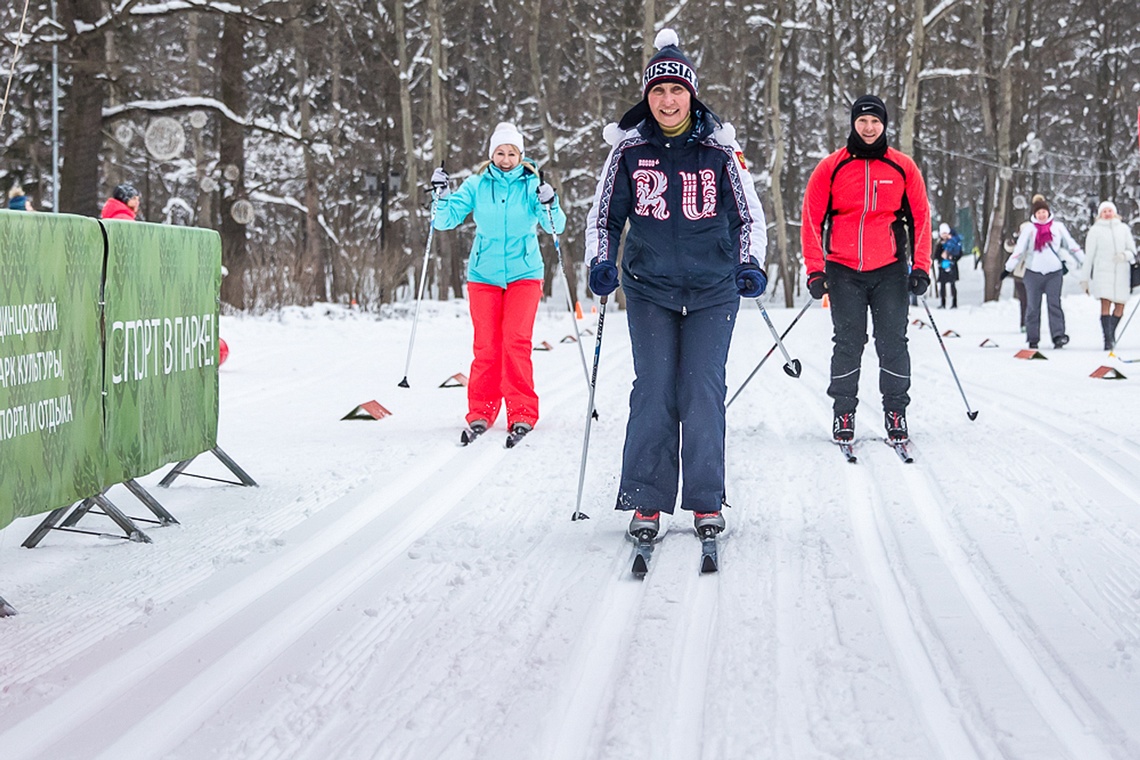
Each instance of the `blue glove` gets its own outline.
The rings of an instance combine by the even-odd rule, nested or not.
[[[757,264],[749,262],[736,265],[734,269],[734,278],[738,293],[742,298],[756,298],[764,293],[767,285],[767,277]]]
[[[613,262],[608,260],[600,261],[595,260],[589,268],[589,283],[591,291],[600,297],[608,296],[616,290],[619,282],[617,269]]]

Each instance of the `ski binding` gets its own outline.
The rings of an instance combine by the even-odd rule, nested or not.
[[[707,528],[698,534],[701,541],[701,559],[700,572],[704,574],[717,572],[719,568],[717,539],[718,531],[710,528]]]
[[[894,449],[896,453],[903,462],[908,464],[914,462],[909,439],[895,440],[884,438],[884,443]]]
[[[853,441],[836,441],[836,442],[845,458],[847,462],[853,464],[857,462],[857,457],[854,452],[854,445]]]
[[[631,568],[632,575],[638,579],[643,579],[647,573],[650,561],[656,541],[656,536],[647,530],[642,530],[635,536],[629,536],[635,543],[635,551]]]

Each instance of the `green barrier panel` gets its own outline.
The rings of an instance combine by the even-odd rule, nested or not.
[[[104,244],[98,221],[85,217],[0,210],[0,529],[16,518],[49,511],[99,492],[104,483],[101,382],[103,358],[99,327],[99,300]]]
[[[105,440],[107,452],[107,478],[105,486],[143,475],[169,463],[188,459],[216,445],[218,414],[218,325],[221,255],[220,237],[214,230],[106,220],[107,254],[104,325],[106,344],[104,383],[107,393]]]

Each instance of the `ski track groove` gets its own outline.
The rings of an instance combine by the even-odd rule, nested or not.
[[[1095,718],[1101,725],[1096,727],[1115,737],[1127,736],[1051,648],[1032,619],[1019,610],[1016,619],[1021,629],[1039,649],[1039,655],[1026,644],[1014,623],[1010,622],[975,574],[972,563],[952,534],[939,507],[930,477],[921,466],[900,464],[909,493],[914,496],[920,521],[973,613],[976,620],[1002,655],[1008,669],[1020,683],[1024,693],[1070,755],[1081,760],[1111,760],[1113,753],[1088,730],[1088,721]],[[1066,433],[1061,427],[1042,422],[1037,415],[1023,413],[1016,421],[1039,430]],[[1121,482],[1071,446],[1063,444],[1070,454],[1086,462],[1096,472],[1112,482]],[[880,497],[874,496],[876,523],[881,527],[887,518]],[[959,746],[946,756],[948,760],[966,757]],[[1048,673],[1037,657],[1046,654],[1052,671]],[[1062,690],[1054,680],[1063,680],[1067,689]],[[1000,414],[1013,415],[994,403]],[[916,448],[917,457],[923,457],[923,449]],[[874,480],[868,477],[868,486],[874,488]],[[1076,694],[1082,699],[1074,704]],[[1007,394],[1002,402],[1010,403]]]
[[[1082,491],[1074,490],[1063,501],[1067,509],[1076,511],[1085,519],[1102,529],[1098,537],[1102,549],[1118,559],[1120,563],[1101,563],[1085,569],[1089,574],[1102,577],[1102,582],[1094,584],[1095,592],[1111,604],[1116,614],[1106,614],[1089,606],[1086,595],[1073,588],[1074,601],[1111,628],[1116,628],[1135,642],[1140,634],[1140,599],[1131,592],[1119,597],[1107,594],[1106,590],[1123,571],[1140,579],[1140,531],[1133,525],[1124,522]],[[1130,441],[1117,437],[1118,444],[1100,444],[1092,457],[1088,451],[1066,443],[1071,429],[1040,420],[1040,410],[1031,410],[1022,403],[1019,412],[1009,411],[1001,405],[1010,402],[1006,396],[988,388],[982,393],[994,407],[998,416],[1007,418],[1013,426],[1022,425],[1036,431],[1047,440],[1060,441],[1055,450],[1059,470],[1068,459],[1082,462],[1111,488],[1133,504],[1140,503],[1140,489],[1135,478],[1128,477],[1129,469],[1117,460],[1114,454],[1123,454],[1140,466],[1140,448]],[[1008,472],[1021,472],[1028,482],[1039,474],[1025,465],[1021,458],[1011,457],[1004,469]],[[999,499],[1008,483],[994,478],[992,467],[983,469],[978,475],[994,484],[987,491]],[[1057,567],[1065,567],[1065,556],[1056,556]],[[1023,525],[1034,525],[1031,516],[1027,516]],[[1066,585],[1072,586],[1074,581],[1065,577]],[[1109,431],[1099,428],[1106,435],[1111,435]]]
[[[37,627],[34,633],[22,638],[21,658],[11,662],[19,676],[5,682],[9,688],[31,683],[50,670],[75,658],[97,645],[110,634],[149,619],[147,609],[159,607],[214,576],[219,569],[242,558],[232,556],[235,551],[258,552],[276,536],[303,522],[308,509],[328,500],[329,485],[318,485],[297,496],[288,510],[252,510],[250,519],[236,522],[222,516],[231,527],[220,534],[212,533],[214,556],[203,562],[193,546],[171,556],[165,561],[171,566],[180,568],[180,572],[156,577],[142,573],[149,564],[148,552],[155,550],[154,545],[128,544],[111,548],[124,550],[120,565],[125,575],[133,575],[133,579],[113,586],[94,587],[81,599],[47,597],[37,610],[37,616],[58,622]],[[111,600],[122,597],[144,599],[146,603],[115,614],[106,614],[105,609],[116,609]],[[84,637],[73,636],[76,616],[84,617]],[[271,492],[257,493],[257,501],[267,501]],[[0,709],[4,704],[5,690],[0,692]],[[165,530],[179,530],[180,526],[165,526]],[[336,494],[337,499],[345,494],[342,488]]]
[[[454,454],[441,465],[434,458],[430,465],[416,470],[383,497],[360,504],[334,524],[292,547],[257,573],[213,598],[205,607],[192,611],[150,636],[123,655],[104,664],[51,703],[0,736],[0,743],[16,752],[35,752],[62,732],[75,729],[173,659],[193,651],[198,642],[223,629],[228,622],[262,598],[287,585],[291,577],[337,549],[343,541],[415,493],[426,481],[421,471],[429,470],[428,476],[456,458]],[[200,709],[218,698],[218,686],[234,687],[237,673],[250,673],[252,662],[263,663],[269,650],[286,645],[265,622],[218,662],[230,662],[239,650],[249,660],[239,660],[223,669],[208,668],[178,690],[197,701]],[[381,565],[433,525],[457,501],[456,497],[426,518],[408,510],[408,518],[399,522],[406,535],[390,542],[391,547],[378,558],[358,564]],[[148,731],[139,729],[138,743],[127,742],[118,757],[154,757],[160,748],[144,747]],[[171,722],[162,740],[171,742],[176,723],[182,730],[190,718],[177,716],[167,704],[152,706],[152,715],[165,715]],[[287,611],[274,618],[279,623],[287,617],[294,624],[310,624],[311,616]],[[341,573],[354,582],[360,570],[352,566]],[[445,495],[457,489],[444,478],[442,487],[435,487]],[[483,457],[493,461],[501,459],[502,451],[493,451]],[[341,598],[335,584],[326,583],[333,598]],[[478,470],[478,463],[461,468],[468,472]],[[324,608],[322,600],[314,598],[314,606]],[[118,744],[132,735],[128,730]],[[356,493],[344,498],[361,498]],[[23,755],[8,755],[10,760]]]
[[[604,755],[599,737],[604,724],[605,708],[613,697],[609,690],[616,681],[612,676],[619,668],[619,659],[628,649],[635,627],[632,623],[644,599],[646,586],[653,573],[653,567],[645,579],[636,580],[628,573],[633,546],[626,541],[612,562],[610,580],[600,592],[579,635],[574,651],[564,668],[563,691],[550,715],[557,725],[546,727],[541,752],[536,756],[550,760],[577,760]],[[591,750],[584,752],[583,745]]]
[[[891,647],[902,676],[908,684],[916,710],[924,722],[934,745],[945,760],[966,760],[983,756],[981,745],[992,740],[974,735],[962,718],[961,710],[949,700],[944,679],[949,675],[940,673],[927,650],[931,638],[942,648],[946,646],[937,633],[925,625],[921,612],[912,609],[905,588],[914,584],[904,580],[906,565],[887,537],[891,532],[888,511],[869,462],[876,457],[871,451],[876,439],[863,438],[857,452],[858,464],[842,463],[845,474],[848,513],[853,530],[853,536],[875,599],[875,607],[882,621],[882,629]],[[805,398],[806,403],[819,407],[821,420],[830,419],[831,413],[826,396],[812,395],[806,387],[797,384],[796,388]],[[878,456],[886,455],[892,459],[891,468],[912,468],[920,465],[897,462],[897,455],[885,446]],[[805,368],[805,372],[826,388],[824,378],[819,371]]]
[[[395,630],[384,630],[390,626],[374,623],[362,623],[357,626],[377,628],[362,638],[354,648],[333,647],[329,667],[345,676],[333,679],[316,677],[323,687],[295,694],[285,693],[279,699],[281,715],[275,710],[259,710],[259,720],[243,732],[248,736],[262,731],[266,738],[264,745],[273,748],[272,756],[280,758],[306,752],[306,747],[322,736],[326,736],[336,728],[337,721],[317,723],[313,715],[321,706],[339,700],[342,694],[351,694],[351,687],[364,677],[380,644],[399,644],[402,637],[409,636],[411,626],[429,627],[431,622],[416,616],[414,620],[392,619],[386,622],[395,624]],[[463,602],[460,617],[464,619],[503,619],[515,592],[523,584],[504,577],[488,595]],[[300,725],[307,735],[304,743],[297,742],[285,747],[274,745],[274,736],[282,722],[294,731]],[[551,406],[558,407],[568,394],[576,394],[577,380],[573,376],[556,390],[543,394]],[[490,440],[473,444],[469,456],[495,452],[508,461],[513,456]],[[554,536],[544,531],[539,543],[529,546],[526,556],[535,556]],[[391,659],[393,667],[404,667],[414,659],[406,646],[401,646],[407,657]],[[433,578],[454,571],[454,567],[442,563],[433,570]],[[347,732],[356,737],[369,730],[372,725],[366,720],[361,722],[360,729]],[[512,566],[511,576],[521,576],[524,572],[521,561]],[[422,680],[416,673],[408,673],[409,679],[416,683]],[[494,475],[494,469],[483,468],[484,478]],[[466,652],[456,654],[456,668]],[[341,741],[341,745],[353,746],[353,741]],[[426,580],[416,576],[423,586],[427,589]],[[414,587],[406,590],[405,595],[416,592]],[[314,674],[305,675],[306,680],[313,680]],[[360,657],[351,656],[354,650]],[[370,582],[376,585],[374,577]]]
[[[670,721],[667,757],[678,760],[702,757],[702,739],[706,734],[705,729],[716,725],[706,714],[708,679],[717,648],[713,644],[716,638],[720,571],[710,575],[700,575],[698,562],[692,562],[692,571],[687,581],[682,610],[681,634],[675,639],[671,659],[671,683],[675,684],[669,716],[685,716],[683,721]],[[718,558],[723,566],[723,542],[718,551]],[[692,530],[686,530],[692,537],[697,538]],[[700,555],[693,550],[692,556],[697,559]]]

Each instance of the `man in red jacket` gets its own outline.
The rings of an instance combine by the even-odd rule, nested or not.
[[[924,180],[912,158],[887,146],[886,129],[888,117],[885,105],[877,96],[865,95],[856,100],[851,111],[852,130],[844,147],[821,160],[809,179],[803,205],[802,246],[810,295],[818,300],[829,293],[834,332],[829,393],[833,400],[834,415],[833,436],[836,441],[852,441],[862,352],[867,339],[867,312],[871,313],[880,368],[879,381],[888,439],[905,440],[908,436],[905,412],[909,402],[910,360],[906,342],[908,294],[923,295],[930,284],[931,222]]]

